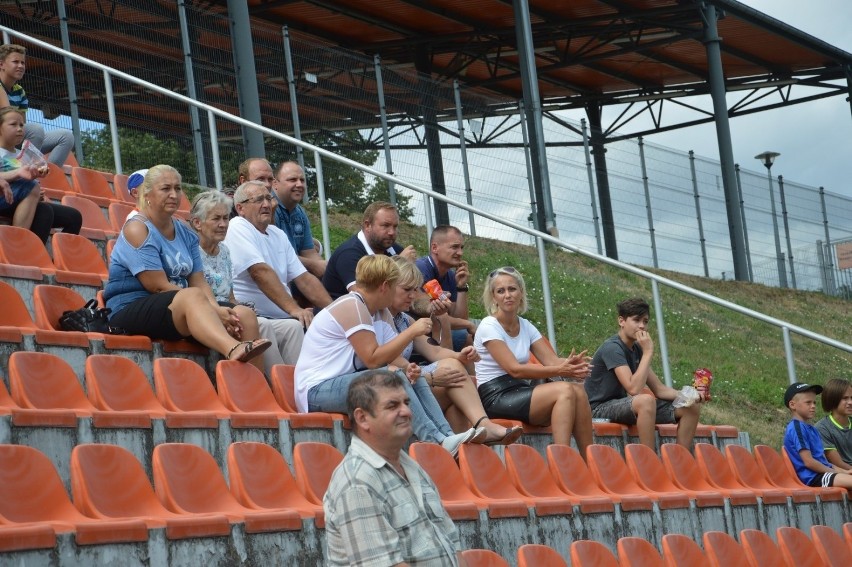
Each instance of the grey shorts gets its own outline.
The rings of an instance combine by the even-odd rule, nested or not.
[[[609,419],[612,422],[628,425],[635,425],[637,420],[632,408],[632,395],[627,397],[605,401],[599,404],[592,409],[592,417]],[[658,399],[656,402],[657,406],[656,411],[656,423],[676,423],[675,410],[671,401]]]

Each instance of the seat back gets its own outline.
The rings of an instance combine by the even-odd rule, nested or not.
[[[617,548],[620,567],[664,567],[663,559],[655,546],[643,538],[637,537],[621,537],[617,543]]]
[[[645,492],[636,484],[623,460],[616,450],[611,447],[603,445],[590,445],[587,449],[587,460],[590,473],[598,484],[614,494],[641,494]]]
[[[135,202],[129,191],[127,184],[129,177],[128,175],[116,173],[113,178],[113,190],[117,198],[127,203],[134,204],[135,206]]]
[[[550,474],[544,459],[534,448],[520,444],[512,444],[505,448],[504,456],[507,473],[513,484],[520,492],[531,496],[560,497],[566,497],[566,493],[559,488]]]
[[[113,235],[114,232],[106,218],[103,214],[99,205],[87,198],[80,195],[67,194],[61,198],[61,204],[72,207],[80,211],[82,218],[82,227],[88,229],[95,231],[104,231],[105,234]]]
[[[671,481],[662,463],[655,452],[647,446],[640,444],[628,444],[625,448],[625,462],[634,479],[638,480],[639,484],[646,490],[657,492],[664,492],[681,491]]]
[[[111,355],[91,355],[86,358],[85,372],[88,398],[96,408],[106,410],[123,411],[134,410],[147,412],[149,416],[163,418],[165,414],[165,409],[155,396],[148,381],[140,367],[130,359],[123,356]]]
[[[744,447],[737,445],[729,445],[725,447],[725,452],[729,465],[737,479],[743,484],[753,489],[766,490],[778,490],[778,488],[769,481],[757,465],[754,457],[749,450]]]
[[[509,567],[509,563],[497,553],[493,551],[485,549],[469,549],[461,551],[460,555],[464,560],[467,567]]]
[[[288,414],[277,403],[261,371],[252,365],[230,360],[220,360],[216,367],[216,383],[219,397],[225,407],[234,412],[269,412],[277,414],[282,418]]]
[[[734,475],[725,457],[715,446],[705,443],[697,443],[694,448],[696,458],[696,462],[704,477],[715,485],[719,486],[726,489],[741,490],[745,488]]]
[[[517,549],[517,563],[518,567],[540,567],[544,566],[553,567],[567,567],[567,562],[557,551],[547,545],[535,544],[524,544]]]
[[[9,225],[0,225],[0,261],[7,264],[36,267],[46,274],[53,274],[57,271],[44,245],[38,237],[30,230]]]
[[[40,179],[40,183],[42,187],[47,188],[54,189],[65,192],[73,192],[74,190],[69,182],[63,167],[48,161],[48,172],[46,176]]]
[[[465,483],[457,464],[451,455],[440,444],[418,442],[410,444],[409,453],[435,482],[442,500],[451,501],[467,500],[477,502],[479,497],[473,494]]]
[[[152,457],[152,467],[156,494],[167,509],[179,513],[224,513],[230,515],[240,515],[242,508],[230,493],[221,472],[212,456],[199,446],[181,443],[166,443],[155,446]]]
[[[36,324],[39,328],[49,330],[62,330],[59,320],[65,310],[76,310],[84,306],[86,302],[76,291],[67,287],[41,284],[34,287],[33,300]]]
[[[231,412],[221,403],[206,372],[195,362],[187,359],[179,358],[156,358],[153,363],[153,373],[157,398],[166,410],[183,412],[192,411],[204,411],[213,412],[220,418],[227,418]]]
[[[112,230],[117,233],[121,231],[129,214],[136,209],[134,204],[127,202],[114,202],[109,205],[108,210],[109,221]]]
[[[704,550],[711,567],[753,567],[746,558],[743,548],[733,537],[726,533],[717,531],[705,532],[703,536]]]
[[[105,280],[108,276],[107,267],[96,246],[88,239],[79,235],[59,232],[52,236],[52,247],[55,266],[60,269],[95,274]]]
[[[294,448],[294,466],[297,485],[304,496],[312,503],[322,505],[322,500],[327,489],[333,472],[343,459],[343,454],[333,446],[316,442],[302,442],[296,444]]]
[[[851,551],[852,551],[852,522],[848,522],[843,524],[843,534],[846,541]]]
[[[666,471],[675,484],[685,489],[694,491],[709,490],[717,489],[703,477],[695,459],[686,448],[675,443],[661,444],[660,450],[662,463]]]
[[[746,556],[752,565],[758,566],[769,565],[774,565],[783,566],[785,561],[778,547],[772,539],[766,534],[760,531],[753,529],[745,529],[740,532],[740,541],[744,549]]]
[[[568,493],[583,496],[609,497],[597,484],[589,471],[587,466],[577,450],[569,446],[552,444],[547,447],[546,451],[548,467],[555,482],[560,489]]]
[[[73,167],[71,171],[71,176],[74,187],[80,194],[93,196],[108,199],[117,199],[110,186],[103,172],[81,167]]]
[[[826,565],[841,565],[846,566],[852,564],[852,553],[842,537],[830,527],[819,525],[811,526],[811,534],[813,542],[819,556]]]
[[[668,567],[680,567],[684,566],[695,567],[709,567],[709,562],[706,556],[700,547],[691,537],[681,534],[665,534],[662,538],[662,553],[664,564]]]
[[[95,409],[86,397],[81,385],[69,364],[57,356],[46,353],[18,351],[12,354],[9,360],[9,375],[11,394],[15,402],[22,408],[43,409],[71,409],[80,411],[88,414]]]
[[[571,543],[570,551],[571,563],[572,567],[619,567],[619,564],[612,551],[603,544],[596,541],[588,540],[578,540]]]
[[[295,366],[284,364],[278,364],[273,366],[270,372],[270,381],[274,397],[279,405],[286,411],[290,413],[298,413],[295,400],[294,383],[294,378]]]
[[[501,499],[523,499],[524,497],[513,485],[503,464],[495,452],[487,446],[476,444],[465,444],[460,447],[458,456],[459,468],[465,481],[474,493],[484,498]]]
[[[820,567],[824,565],[814,544],[805,532],[797,528],[784,526],[777,529],[776,533],[779,551],[789,567]]]
[[[780,454],[773,448],[767,445],[756,445],[754,448],[754,458],[761,473],[774,484],[782,487],[800,489],[807,488],[796,476],[791,476]]]
[[[81,444],[72,449],[70,464],[72,497],[77,508],[88,516],[95,518],[149,517],[164,518],[172,515],[158,500],[148,478],[139,461],[126,449],[117,445],[101,444]]]
[[[227,453],[229,484],[231,492],[242,505],[253,509],[297,507],[310,510],[310,516],[314,516],[316,507],[301,496],[294,477],[280,452],[271,446],[263,443],[251,442],[238,442],[230,444]]]
[[[0,303],[3,307],[0,311],[0,326],[17,327],[21,329],[33,330],[37,328],[23,300],[16,289],[7,283],[0,281]]]

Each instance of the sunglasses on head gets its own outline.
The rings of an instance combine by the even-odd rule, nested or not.
[[[514,274],[518,272],[514,267],[510,266],[506,266],[497,269],[493,271],[489,274],[489,278],[493,278],[497,275],[501,273]]]

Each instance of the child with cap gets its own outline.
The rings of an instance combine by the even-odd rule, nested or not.
[[[835,467],[826,459],[823,444],[817,429],[808,422],[814,417],[816,410],[816,398],[823,390],[822,386],[796,382],[790,385],[786,390],[784,396],[784,403],[791,413],[791,420],[786,427],[783,444],[792,462],[797,475],[803,484],[815,487],[826,487],[835,486],[852,489],[852,472]]]
[[[128,177],[127,184],[128,192],[133,199],[137,207],[127,215],[125,222],[139,213],[138,206],[139,208],[138,197],[138,189],[142,184],[149,169],[143,169],[134,172]]]
[[[821,397],[822,408],[828,414],[815,424],[821,436],[825,450],[827,460],[840,469],[852,469],[852,414],[852,382],[846,379],[838,378],[833,378],[826,383]]]

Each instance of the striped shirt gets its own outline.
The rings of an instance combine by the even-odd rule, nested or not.
[[[21,111],[26,112],[29,107],[28,98],[24,89],[19,83],[16,83],[11,90],[6,89],[5,84],[3,88],[9,100],[10,106],[14,107]]]

